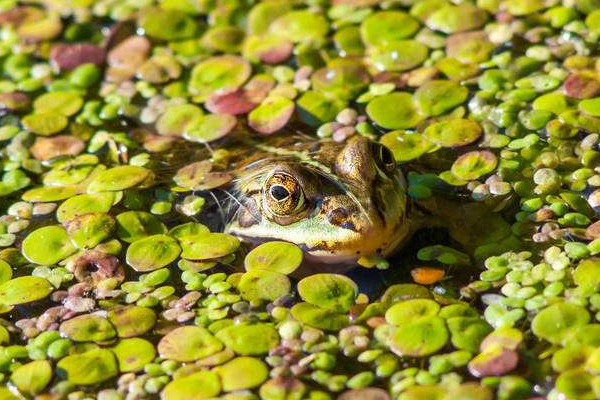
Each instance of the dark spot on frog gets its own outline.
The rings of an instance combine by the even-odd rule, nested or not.
[[[352,221],[348,220],[350,213],[349,211],[343,208],[336,208],[327,212],[327,217],[329,222],[334,225],[339,226],[345,229],[349,229],[355,231],[356,231],[356,227]]]

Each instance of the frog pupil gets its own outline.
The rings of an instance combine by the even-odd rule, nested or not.
[[[288,190],[284,187],[280,185],[275,185],[270,188],[271,196],[277,201],[281,201],[287,198],[290,194]]]

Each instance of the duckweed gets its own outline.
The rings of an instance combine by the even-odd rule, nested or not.
[[[255,399],[435,399],[574,400],[598,398],[599,351],[598,238],[597,213],[599,202],[598,148],[600,84],[597,75],[598,4],[593,1],[444,1],[377,2],[372,0],[217,2],[101,1],[31,5],[5,1],[0,7],[0,138],[2,149],[0,244],[0,370],[0,397]],[[390,260],[361,258],[361,264],[388,270],[345,275],[337,264],[322,264],[291,243],[274,241],[252,247],[221,230],[233,218],[246,226],[276,216],[263,214],[264,203],[241,202],[238,197],[248,182],[230,169],[232,160],[251,154],[244,146],[268,147],[281,158],[298,157],[319,177],[328,174],[289,145],[281,149],[276,143],[298,133],[337,143],[360,134],[387,147],[406,174],[410,222],[439,212],[452,240],[427,230]],[[308,204],[319,204],[319,184],[302,195]],[[380,179],[393,160],[381,158],[372,169]],[[378,279],[387,287],[383,295],[366,281]],[[332,180],[332,191],[345,188]]]

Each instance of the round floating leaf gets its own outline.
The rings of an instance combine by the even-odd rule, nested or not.
[[[244,260],[244,265],[246,270],[261,269],[277,272],[288,275],[297,269],[301,265],[303,258],[303,252],[299,247],[292,243],[279,241],[272,241],[261,244],[248,253]]]
[[[368,57],[368,62],[375,68],[380,71],[389,71],[389,72],[410,70],[422,64],[428,58],[428,48],[423,44],[415,40],[398,40],[387,42],[367,49]]]
[[[223,233],[205,233],[181,238],[180,240],[182,250],[181,257],[186,259],[195,260],[204,260],[223,257],[233,253],[240,247],[240,241],[236,237]]]
[[[360,29],[362,39],[367,45],[372,46],[383,44],[392,41],[408,38],[415,34],[419,27],[419,22],[405,12],[394,10],[392,11],[381,11],[373,13],[362,22]]]
[[[248,124],[256,131],[263,134],[271,134],[283,128],[288,122],[293,114],[295,107],[294,102],[285,97],[279,96],[270,96],[263,103],[249,113],[248,118]]]
[[[12,278],[12,269],[10,265],[5,261],[1,259],[0,260],[0,284],[1,284],[8,281]],[[1,344],[1,339],[0,342]]]
[[[141,167],[130,165],[124,165],[111,168],[101,172],[91,181],[88,187],[88,192],[93,193],[107,191],[118,191],[130,188],[135,186],[147,179],[151,173],[148,169]]]
[[[556,390],[561,397],[569,399],[588,400],[592,400],[596,398],[593,375],[589,374],[582,369],[571,369],[571,370],[561,373],[556,380]]]
[[[70,116],[75,114],[79,111],[83,104],[83,98],[75,92],[48,92],[37,97],[32,105],[37,113],[45,113],[52,112],[61,114],[65,116]]]
[[[366,110],[369,117],[377,124],[387,129],[404,129],[416,126],[422,119],[413,103],[411,94],[403,92],[392,93],[376,97],[368,103]]]
[[[465,119],[451,119],[446,121],[442,121],[434,123],[426,128],[424,135],[429,141],[443,147],[455,147],[464,146],[474,142],[480,138],[482,134],[482,129],[477,122]]]
[[[189,85],[189,90],[194,94],[198,96],[201,100],[205,100],[208,96],[217,91],[224,92],[236,89],[242,85],[249,77],[251,73],[251,67],[249,63],[240,57],[229,55],[222,55],[209,58],[196,65],[192,70]]]
[[[169,230],[169,235],[179,240],[187,236],[191,236],[201,234],[210,233],[209,228],[202,224],[195,222],[189,222],[174,227]]]
[[[425,83],[416,90],[414,97],[417,105],[422,114],[429,116],[437,116],[442,114],[463,103],[468,98],[468,89],[453,81],[438,80],[434,80]]]
[[[262,36],[252,35],[247,37],[243,44],[243,48],[242,52],[245,58],[257,63],[259,62],[263,62],[267,64],[277,64],[285,61],[293,54],[293,43],[284,37],[272,34],[260,35]]]
[[[307,90],[297,101],[297,103],[299,114],[303,121],[312,126],[315,126],[325,122],[333,120],[338,113],[346,106],[346,103],[337,99],[331,99],[324,94],[313,90]]]
[[[202,117],[188,130],[184,134],[184,138],[191,141],[202,143],[208,143],[223,138],[233,130],[237,124],[237,119],[235,116],[227,114],[210,114]]]
[[[34,188],[27,191],[22,195],[22,199],[26,201],[35,202],[53,202],[62,200],[67,199],[75,195],[79,192],[79,188],[75,186],[62,186],[58,187],[46,186]]]
[[[180,253],[181,249],[177,241],[170,236],[159,234],[140,239],[134,242],[128,247],[126,255],[126,261],[135,271],[142,272],[150,271],[161,268],[171,263],[176,260]]]
[[[314,90],[324,93],[330,97],[342,100],[349,101],[355,99],[367,86],[371,80],[367,70],[365,67],[343,58],[339,58],[328,61],[328,66],[318,70],[311,75],[311,82]]]
[[[192,104],[182,104],[168,107],[166,110],[156,123],[156,129],[159,134],[167,136],[182,136],[187,133],[189,128],[196,126],[203,116],[203,111],[199,107]]]
[[[425,136],[417,132],[409,132],[402,130],[396,130],[387,133],[380,138],[380,142],[393,152],[396,162],[406,162],[417,158],[435,148],[435,145],[428,140]]]
[[[578,105],[579,110],[586,114],[597,117],[600,116],[600,97],[594,97],[596,98],[587,99],[580,101]]]
[[[338,313],[332,310],[319,307],[308,303],[303,302],[297,304],[292,307],[291,312],[292,316],[297,320],[310,326],[319,329],[331,331],[338,331],[347,326],[350,322],[348,315],[343,313]]]
[[[39,300],[44,298],[52,292],[53,288],[51,284],[46,279],[34,276],[25,276],[15,278],[0,284],[0,304],[9,306],[27,303]]]
[[[448,331],[442,318],[435,316],[430,316],[432,317],[419,319],[412,323],[402,325],[396,329],[391,340],[392,350],[400,356],[419,357],[427,356],[435,353],[443,348],[448,341],[449,337]]]
[[[258,269],[252,269],[242,275],[238,288],[242,296],[245,299],[253,303],[260,303],[266,301],[274,301],[291,292],[291,284],[289,278],[285,275],[281,273],[273,271]]]
[[[156,355],[154,345],[146,340],[138,338],[122,339],[116,345],[111,348],[117,359],[120,372],[133,372],[142,370],[146,364],[152,363]]]
[[[21,121],[25,129],[26,129],[36,134],[44,136],[49,136],[57,133],[65,129],[68,124],[68,119],[64,115],[54,111],[55,112],[34,113],[23,117]]]
[[[219,377],[216,372],[203,370],[191,374],[183,377],[179,377],[171,381],[164,389],[161,396],[161,400],[179,400],[183,399],[190,400],[198,400],[214,398],[221,392],[221,383]]]
[[[59,373],[65,374],[68,381],[75,385],[91,385],[103,382],[111,379],[117,375],[118,369],[114,354],[109,350],[97,348],[81,353],[67,356],[60,360],[57,365]]]
[[[302,279],[298,284],[298,291],[302,299],[311,304],[338,312],[347,312],[355,303],[355,299],[358,292],[358,288],[352,280],[342,275],[332,274],[315,274]]]
[[[22,244],[22,254],[32,263],[43,265],[54,265],[77,251],[70,240],[65,228],[59,225],[51,225],[45,227],[39,228],[28,235],[24,240]]]
[[[261,384],[268,378],[269,374],[268,368],[264,362],[258,359],[250,357],[238,357],[214,369],[221,379],[223,390],[228,392],[238,390],[251,389],[257,387]]]
[[[140,15],[138,21],[138,25],[144,30],[145,34],[153,38],[167,41],[185,39],[194,36],[197,30],[197,25],[194,19],[183,11],[172,9],[167,9],[156,7],[149,7],[140,11]]]
[[[451,334],[451,341],[454,346],[459,349],[469,351],[473,353],[477,353],[481,343],[486,336],[492,331],[492,328],[483,320],[478,316],[472,317],[464,317],[460,316],[447,319],[448,328]]]
[[[113,217],[108,214],[102,213],[90,213],[88,214],[80,215],[70,220],[66,225],[68,235],[77,248],[82,249],[94,247],[104,240],[109,238],[115,226],[115,221]]]
[[[430,29],[440,31],[446,33],[452,33],[471,30],[478,28],[484,25],[487,20],[487,14],[485,10],[467,2],[456,6],[448,4],[436,10],[427,18],[426,23]]]
[[[439,305],[436,301],[428,299],[410,299],[397,303],[387,310],[385,317],[388,323],[399,326],[415,322],[421,319],[431,317],[437,315],[440,309]]]
[[[161,357],[177,361],[186,362],[194,361],[215,354],[223,349],[223,344],[217,339],[205,328],[194,326],[185,326],[174,329],[164,336],[160,341],[157,348]]]
[[[305,10],[295,10],[287,13],[276,19],[270,26],[270,32],[276,35],[287,39],[293,42],[313,41],[317,41],[326,35],[329,30],[329,24],[326,19],[322,14]]]
[[[105,213],[109,212],[112,206],[115,196],[112,192],[105,192],[107,193],[85,194],[77,195],[70,198],[63,202],[58,208],[56,212],[56,215],[58,222],[63,223],[69,221],[78,216],[90,213]]]
[[[536,336],[540,338],[556,344],[564,342],[569,338],[569,334],[574,332],[577,327],[587,324],[590,320],[590,316],[587,310],[583,307],[573,304],[565,302],[561,302],[547,307],[538,313],[534,318],[531,324],[532,331]]]
[[[246,356],[267,354],[270,350],[279,344],[279,336],[277,331],[273,326],[266,324],[261,324],[245,325],[241,324],[239,325],[233,325],[220,330],[216,333],[216,337],[224,343],[227,348],[233,350],[238,354]]]
[[[573,279],[576,284],[581,287],[588,288],[593,290],[597,290],[600,286],[600,258],[592,257],[581,261],[575,270],[573,274]]]
[[[64,322],[60,325],[60,331],[63,336],[75,341],[82,342],[102,342],[113,338],[116,336],[116,332],[112,324],[105,318],[92,314],[84,314],[68,320]]]
[[[451,168],[451,171],[453,175],[461,179],[468,180],[472,180],[477,179],[493,171],[496,167],[498,163],[497,158],[491,151],[474,151],[462,155],[454,162]]]
[[[51,381],[53,374],[52,366],[48,360],[35,360],[16,368],[11,375],[10,380],[17,388],[22,393],[30,396],[34,396],[42,392]]]
[[[194,162],[184,167],[179,169],[173,179],[177,185],[194,190],[211,190],[229,183],[233,178],[232,174],[225,172],[211,172],[212,168],[212,163],[208,160]]]
[[[116,219],[118,224],[117,235],[120,239],[128,243],[132,243],[143,238],[154,235],[167,233],[167,227],[155,216],[149,213],[141,211],[128,211],[117,215]]]
[[[156,322],[156,314],[152,309],[138,306],[124,306],[113,309],[108,313],[107,318],[115,328],[119,337],[124,338],[128,338],[143,335],[152,329]]]

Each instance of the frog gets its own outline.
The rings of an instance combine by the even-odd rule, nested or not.
[[[244,155],[234,168],[233,192],[237,208],[226,224],[224,231],[253,246],[266,241],[277,240],[294,243],[303,250],[308,263],[318,263],[322,265],[355,265],[361,259],[383,259],[399,248],[414,230],[410,221],[406,179],[388,148],[364,136],[355,135],[343,142],[293,137],[282,137],[275,140],[252,144],[253,151]]]

